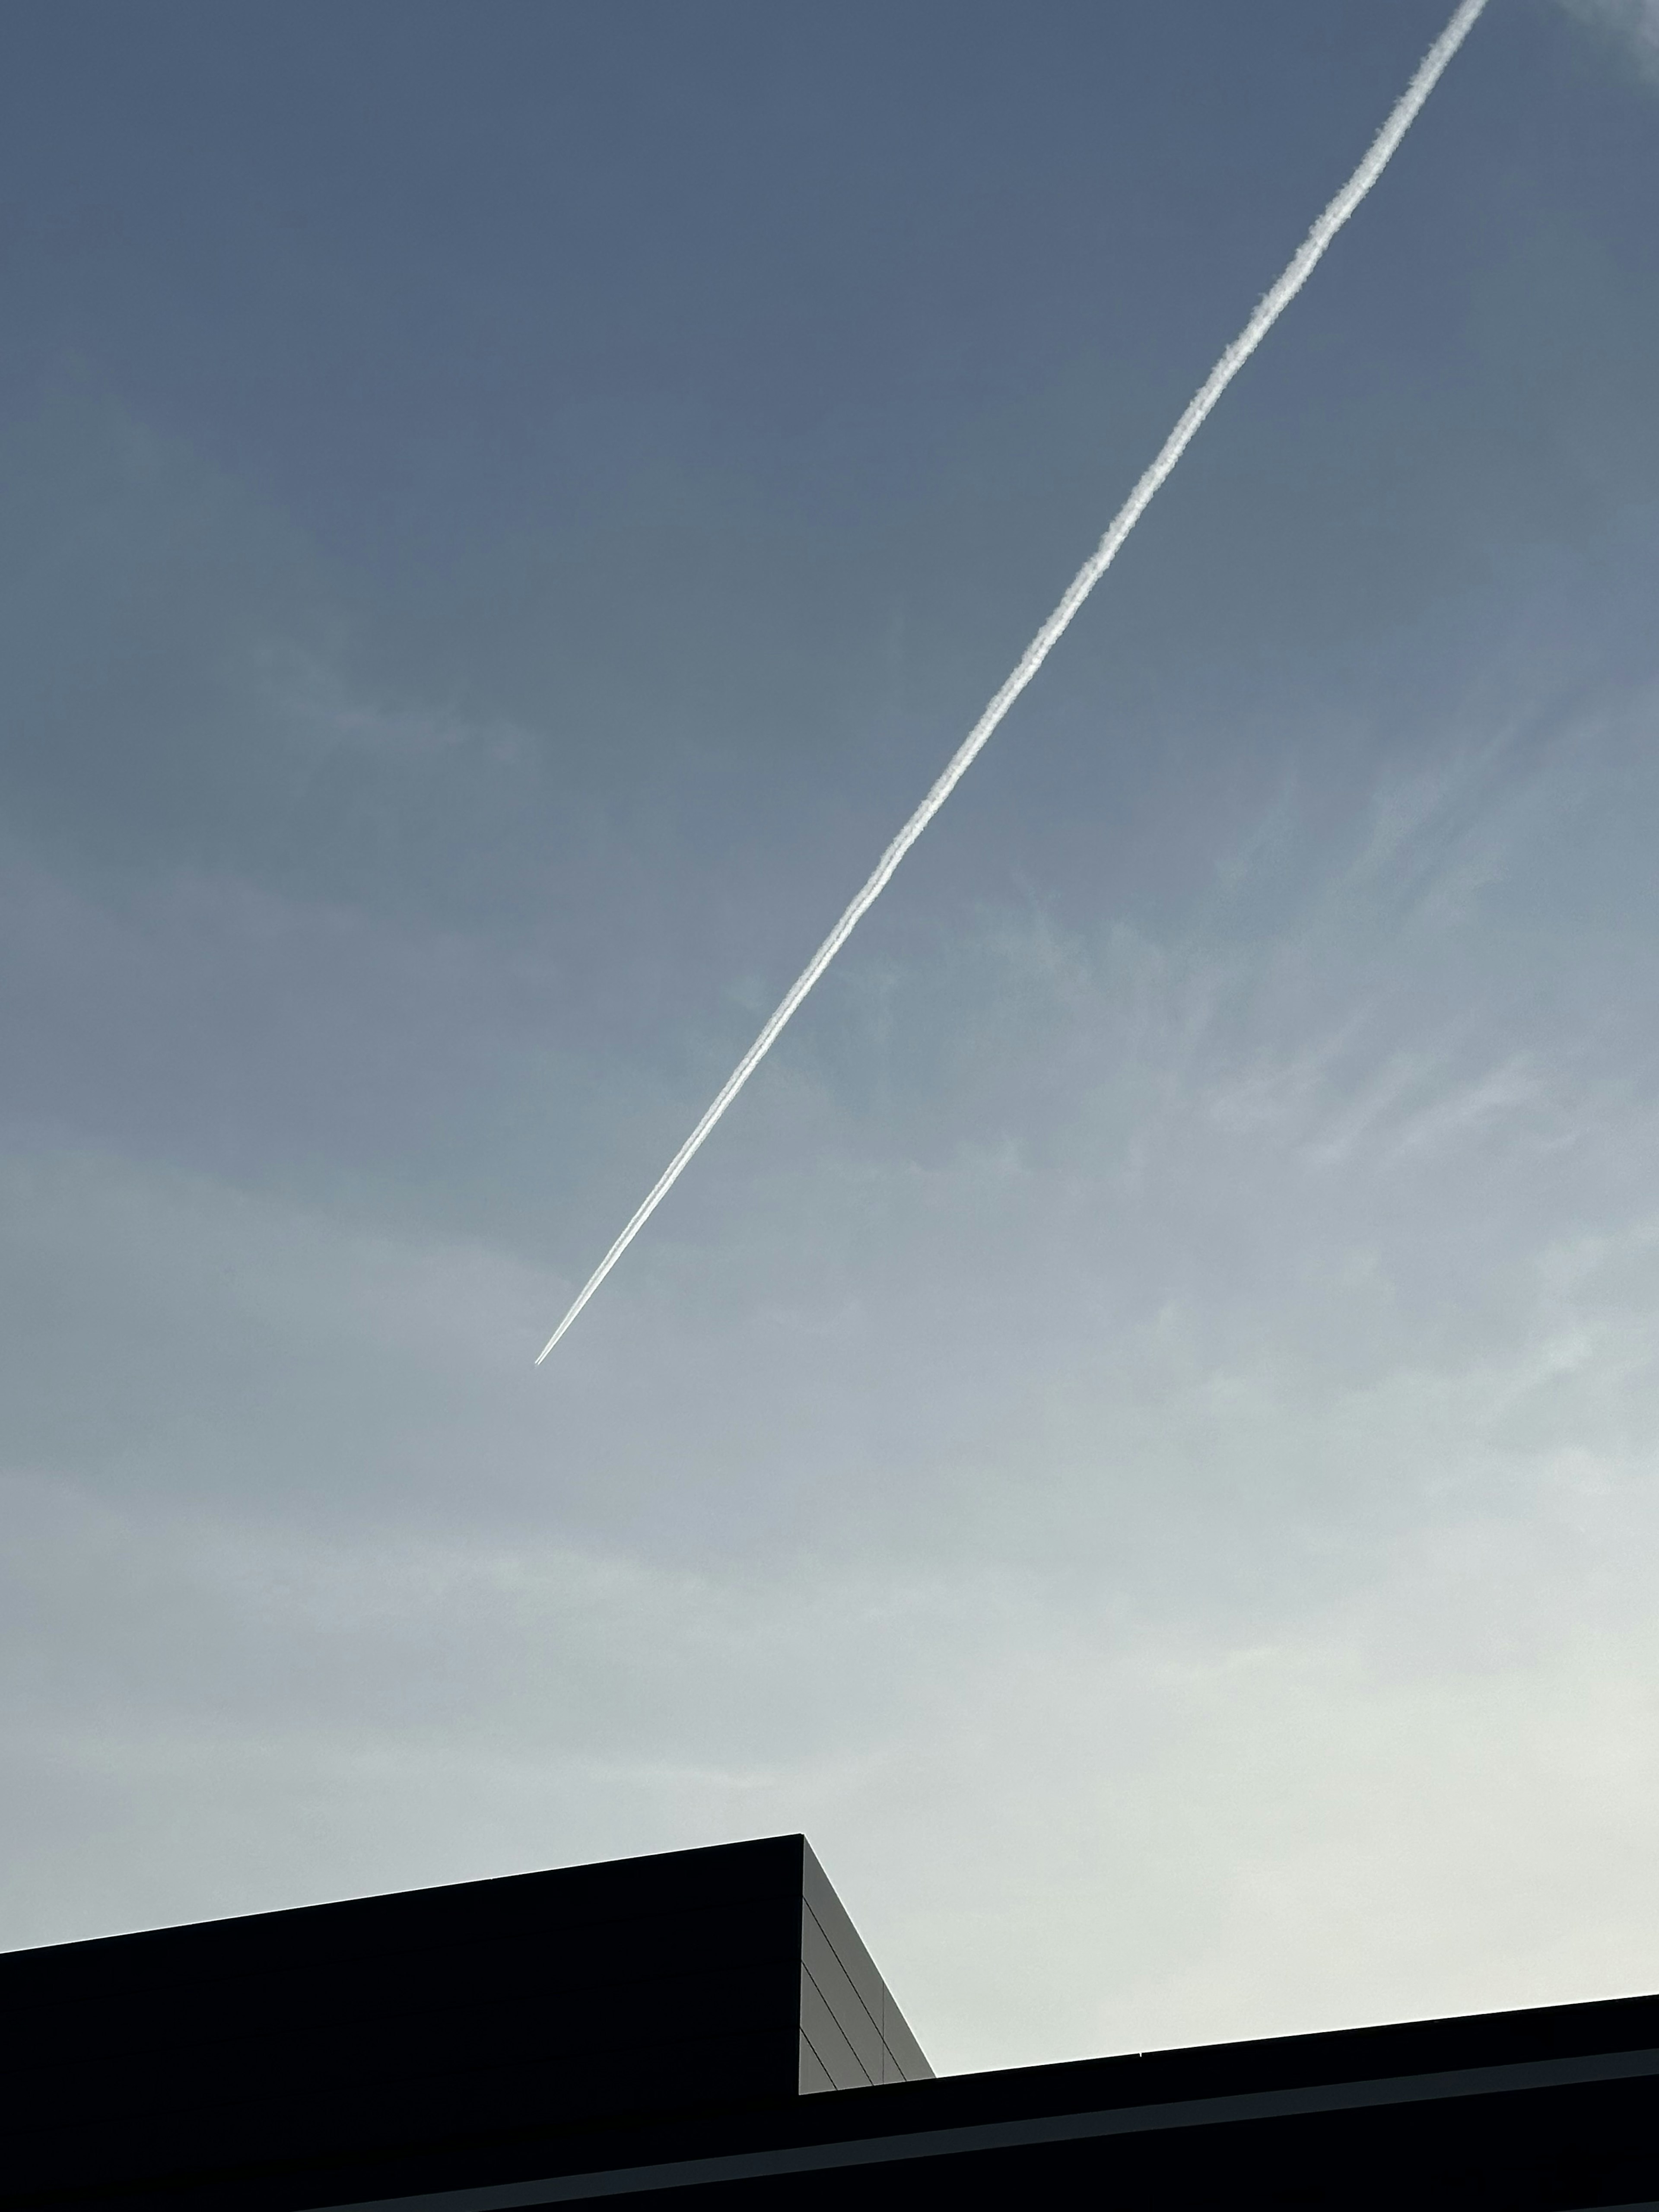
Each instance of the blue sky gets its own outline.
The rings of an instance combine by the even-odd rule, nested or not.
[[[804,1826],[937,2063],[989,2064],[1659,1986],[1654,1911],[1659,1056],[1655,1046],[1659,22],[1650,0],[1494,0],[1381,184],[1204,431],[1103,586],[741,1102],[552,1361],[529,1364],[561,1310],[972,719],[1442,27],[1440,0],[846,4],[52,4],[18,11],[0,131],[0,1200],[3,1786],[15,1817],[0,1941],[15,1944]]]

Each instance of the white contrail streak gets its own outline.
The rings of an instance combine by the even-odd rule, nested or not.
[[[565,1334],[729,1107],[914,844],[1042,665],[1224,392],[1306,281],[1337,234],[1370,190],[1486,4],[1486,0],[1462,0],[1352,176],[1324,210],[1280,277],[1261,299],[1239,336],[1229,345],[1091,555],[934,784],[885,850],[876,867],[772,1015],[568,1309],[534,1363],[539,1366]]]

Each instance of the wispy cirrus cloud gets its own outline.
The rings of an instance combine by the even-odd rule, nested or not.
[[[1659,87],[1659,0],[1565,0],[1570,12],[1581,20],[1603,30],[1620,42],[1650,82]]]

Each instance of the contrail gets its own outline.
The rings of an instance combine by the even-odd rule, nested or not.
[[[1048,656],[1223,393],[1310,276],[1334,237],[1369,192],[1485,6],[1486,0],[1462,0],[1352,176],[1322,213],[1284,272],[1261,299],[1239,336],[1229,345],[1091,555],[934,784],[880,857],[880,861],[790,989],[568,1309],[534,1364],[546,1359],[702,1146],[915,843]]]

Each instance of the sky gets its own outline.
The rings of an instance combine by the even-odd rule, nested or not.
[[[1493,0],[1376,189],[1206,427],[1090,605],[650,1226],[544,1368],[531,1363],[568,1303],[989,696],[1442,28],[1449,1],[748,0],[24,0],[0,87],[0,1947],[804,1829],[941,2071],[1590,1997],[1659,1988],[1659,6],[1652,0]]]

